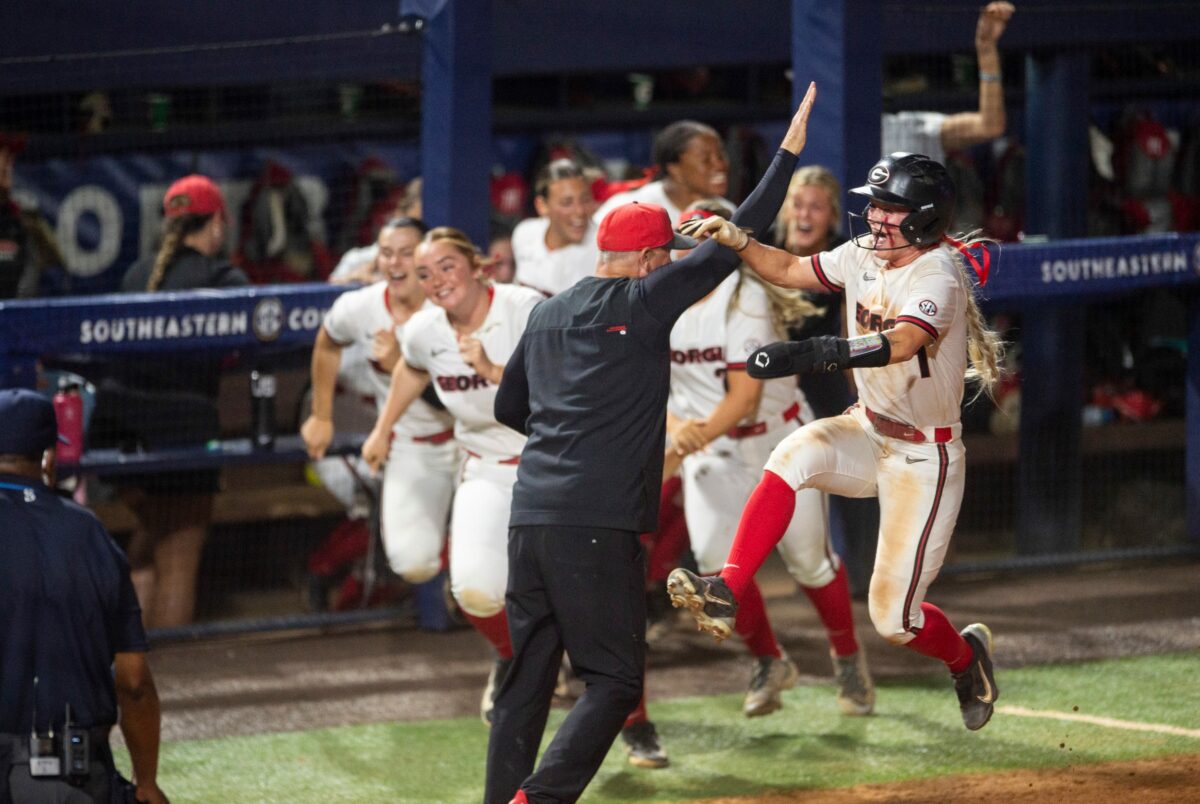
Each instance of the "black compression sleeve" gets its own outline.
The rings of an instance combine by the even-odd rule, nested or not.
[[[643,301],[651,316],[669,329],[683,311],[712,290],[741,263],[737,253],[712,242],[706,242],[678,261],[655,272],[638,282]],[[731,220],[761,236],[771,224],[783,201],[798,157],[781,149],[752,193],[734,213]]]

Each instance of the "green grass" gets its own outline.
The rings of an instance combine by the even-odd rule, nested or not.
[[[1045,768],[1176,754],[1200,753],[1200,739],[998,714],[984,730],[974,734],[963,729],[948,679],[940,676],[890,681],[879,686],[876,716],[850,719],[837,713],[830,684],[785,692],[785,709],[769,717],[750,721],[740,714],[740,695],[650,702],[650,710],[673,761],[669,769],[650,771],[631,768],[615,747],[583,799],[589,802],[678,801],[828,787],[995,770]],[[478,802],[481,798],[487,731],[476,718],[353,726],[323,730],[165,744],[159,782],[174,802]],[[1200,653],[1189,653],[999,671],[1000,704],[1090,715],[1200,729],[1200,686],[1195,683]],[[561,723],[563,711],[552,712],[550,729]]]

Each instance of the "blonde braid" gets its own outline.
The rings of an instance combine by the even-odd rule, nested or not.
[[[156,291],[162,283],[167,268],[175,257],[183,238],[183,227],[177,224],[181,219],[176,218],[168,222],[165,233],[147,282],[146,289],[150,293]]]
[[[979,381],[980,387],[972,398],[977,399],[980,394],[986,394],[995,402],[994,391],[1002,376],[1005,345],[999,335],[988,327],[976,300],[973,290],[973,282],[967,270],[966,262],[962,255],[955,253],[955,260],[965,292],[966,300],[966,316],[969,366],[965,374],[966,381]]]

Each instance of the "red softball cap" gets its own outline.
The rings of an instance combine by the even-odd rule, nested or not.
[[[217,213],[225,214],[225,204],[221,191],[213,181],[207,177],[199,174],[192,174],[179,179],[170,185],[164,197],[163,206],[165,216],[169,218],[184,215],[209,215]]]
[[[613,208],[601,221],[597,235],[597,245],[601,251],[618,252],[638,251],[647,248],[691,249],[698,245],[698,240],[673,231],[668,213],[662,206],[650,203],[633,202]]]

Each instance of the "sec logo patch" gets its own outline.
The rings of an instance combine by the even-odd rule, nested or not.
[[[937,312],[937,307],[935,303],[927,299],[919,302],[918,305],[920,312],[928,316],[934,316]]]

